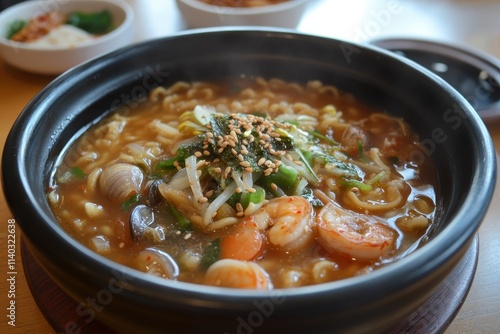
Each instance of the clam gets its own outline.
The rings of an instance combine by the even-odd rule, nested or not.
[[[130,263],[131,267],[140,271],[160,277],[171,279],[176,279],[179,274],[179,268],[177,264],[173,258],[167,253],[163,251],[159,250],[155,248],[147,248],[140,252]]]
[[[130,220],[130,228],[132,236],[134,240],[141,240],[144,236],[147,230],[153,225],[154,221],[154,214],[153,210],[149,207],[145,205],[137,205],[131,212],[129,222]]]
[[[153,207],[159,204],[163,199],[163,197],[158,189],[159,185],[164,183],[164,181],[160,179],[158,179],[154,181],[149,185],[148,190],[147,199],[148,205],[153,206]]]
[[[99,178],[99,189],[104,195],[110,199],[118,201],[123,201],[132,195],[140,191],[144,175],[140,168],[134,165],[126,163],[116,163],[105,168],[104,168]]]
[[[346,129],[345,129],[341,139],[341,144],[343,148],[346,153],[353,156],[357,156],[369,147],[370,143],[370,139],[368,134],[360,128],[356,126],[350,126]]]
[[[158,243],[165,241],[166,236],[164,227],[157,223],[155,223],[155,217],[153,209],[145,205],[140,204],[136,206],[131,212],[129,221],[130,225],[131,234],[134,241],[140,241],[144,239],[147,239],[153,242]]]

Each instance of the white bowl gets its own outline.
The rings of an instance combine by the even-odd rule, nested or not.
[[[51,0],[37,0],[23,2],[8,8],[0,13],[0,53],[3,57],[5,62],[22,70],[43,74],[57,75],[83,62],[128,44],[133,40],[133,10],[128,4],[121,0],[73,0],[69,1]],[[74,11],[97,12],[108,8],[111,14],[115,29],[108,33],[93,40],[80,43],[72,47],[49,46],[39,46],[28,43],[14,42],[6,38],[8,28],[11,23],[18,19],[28,20],[33,17],[47,12],[56,11],[64,14]]]
[[[198,0],[176,0],[177,5],[189,28],[196,28],[222,26],[233,26],[237,25],[244,26],[270,26],[288,28],[295,28],[301,19],[308,0],[292,0],[274,5],[246,8],[225,7],[206,4]]]

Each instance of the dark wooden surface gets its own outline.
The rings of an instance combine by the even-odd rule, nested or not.
[[[478,237],[476,236],[467,252],[454,270],[427,302],[416,311],[405,321],[393,330],[392,333],[422,333],[431,334],[444,332],[455,316],[463,303],[466,297],[474,276],[478,257]],[[87,323],[84,318],[77,314],[78,304],[56,285],[38,264],[24,243],[22,243],[22,253],[23,265],[27,282],[36,303],[47,320],[57,333],[73,332],[99,334],[111,334],[110,330],[96,320]]]

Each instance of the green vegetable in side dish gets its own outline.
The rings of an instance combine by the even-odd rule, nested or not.
[[[26,26],[27,22],[26,20],[15,20],[15,21],[11,23],[8,29],[6,37],[8,39],[10,39],[22,29]]]
[[[108,32],[112,30],[113,26],[112,18],[110,12],[107,10],[102,10],[104,11],[93,13],[73,12],[69,14],[66,23],[74,26],[93,34],[103,34]]]

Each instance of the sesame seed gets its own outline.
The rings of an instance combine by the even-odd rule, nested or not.
[[[218,173],[218,174],[222,173],[222,171],[220,167],[216,167],[215,169],[214,167],[214,172]]]
[[[239,164],[240,166],[245,167],[249,167],[250,165],[251,164],[247,161],[241,161]]]
[[[212,132],[206,132],[206,136],[209,138],[213,138],[214,136]]]
[[[236,208],[238,212],[244,211],[243,208],[242,204],[238,202],[237,204],[236,202]]]
[[[263,158],[260,158],[257,164],[258,166],[262,166],[266,161],[266,159],[262,157]]]
[[[206,156],[209,156],[210,154],[211,153],[207,150],[206,150],[202,153]]]
[[[238,186],[235,190],[236,193],[242,193],[242,189],[239,187]]]
[[[228,174],[231,172],[231,168],[229,165],[227,168],[226,166],[225,173]]]
[[[213,193],[214,195],[214,190],[210,190],[206,192],[205,195],[206,198],[212,197]]]
[[[193,235],[191,233],[187,233],[184,237],[185,240],[187,240]]]
[[[200,157],[202,156],[202,153],[198,151],[197,150],[194,154],[195,156],[199,158]]]
[[[236,156],[238,153],[233,147],[231,150],[232,154]]]
[[[197,170],[198,177],[201,177],[202,173],[202,171],[201,170]]]
[[[237,212],[236,215],[238,217],[243,217],[244,216],[244,212]]]
[[[239,161],[241,162],[244,161],[244,158],[242,154],[240,154],[237,156]]]
[[[256,191],[256,189],[249,187],[251,188],[247,188],[246,190],[251,193],[255,193]]]
[[[264,175],[266,176],[270,175],[273,171],[273,170],[272,168],[268,168],[264,171]]]
[[[293,160],[294,163],[300,166],[304,165],[303,164],[302,161],[295,160],[294,162]]]
[[[252,167],[247,167],[243,170],[246,172],[248,172],[252,173],[254,171]]]
[[[277,191],[278,189],[277,185],[275,183],[271,183],[270,186],[272,190]]]

